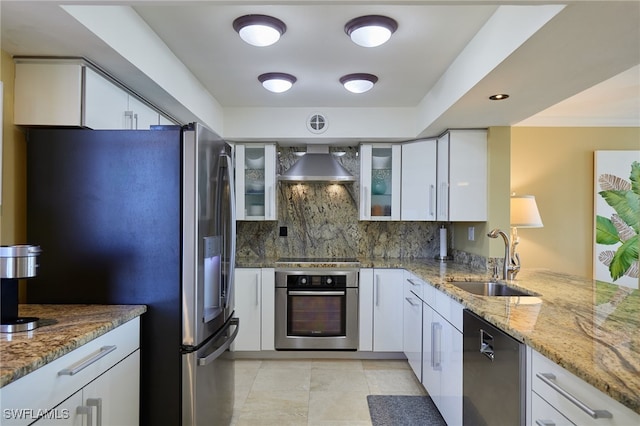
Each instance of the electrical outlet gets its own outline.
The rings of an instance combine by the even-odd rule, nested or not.
[[[286,237],[288,234],[288,230],[286,226],[281,226],[279,229],[279,236],[281,236]]]
[[[475,227],[471,226],[472,227],[468,227],[468,240],[470,241],[474,241],[475,239]]]

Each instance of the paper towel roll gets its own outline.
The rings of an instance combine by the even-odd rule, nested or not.
[[[443,226],[440,230],[440,258],[444,258],[446,257],[448,252],[447,247],[447,229]]]

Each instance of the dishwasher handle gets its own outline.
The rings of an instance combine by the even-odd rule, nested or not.
[[[494,337],[484,330],[480,328],[480,347],[479,351],[488,358],[493,361],[495,357],[494,348]]]

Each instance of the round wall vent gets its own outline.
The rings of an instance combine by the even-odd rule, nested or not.
[[[307,123],[307,127],[309,131],[313,133],[318,134],[325,132],[328,126],[328,122],[326,117],[322,114],[318,113],[314,113],[308,118]]]

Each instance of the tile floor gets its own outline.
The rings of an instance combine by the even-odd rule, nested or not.
[[[264,426],[275,425],[279,426],[290,425],[371,425],[366,396],[371,394],[400,395],[426,395],[424,389],[415,376],[405,360],[351,360],[315,359],[313,360],[235,360],[236,382],[234,417],[232,422],[233,426],[258,425]]]

